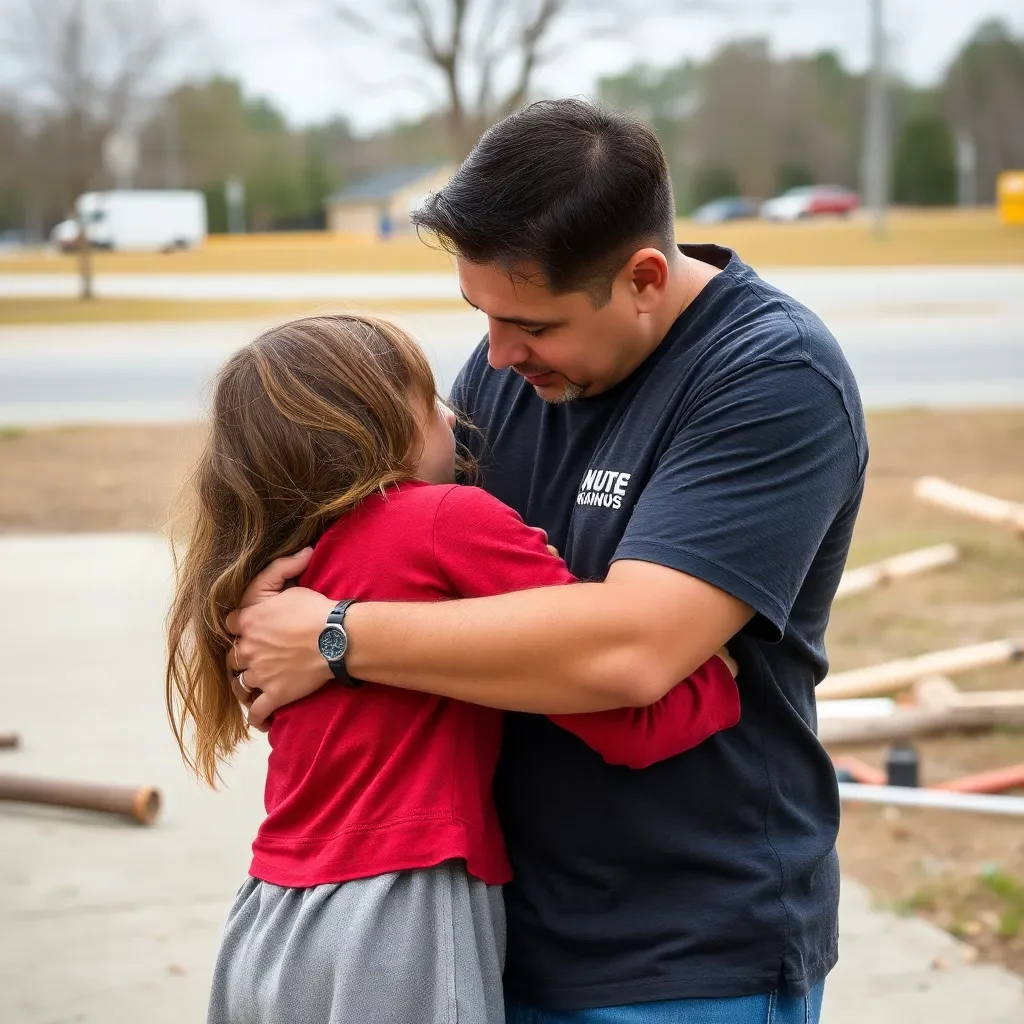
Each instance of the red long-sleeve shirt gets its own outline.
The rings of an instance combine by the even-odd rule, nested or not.
[[[368,683],[354,690],[330,683],[311,696],[276,711],[269,733],[271,749],[265,792],[266,818],[253,845],[252,876],[283,886],[303,887],[434,865],[451,858],[465,859],[468,872],[490,884],[502,884],[512,877],[490,791],[501,740],[502,712],[438,696]],[[373,496],[329,527],[317,545],[300,583],[333,598],[380,601],[429,601],[480,596],[575,582],[562,560],[548,553],[540,532],[526,526],[515,512],[478,488],[413,482]],[[552,717],[553,721],[582,740],[608,762],[638,768],[683,752],[739,720],[739,698],[735,682],[721,660],[714,658],[651,707]]]

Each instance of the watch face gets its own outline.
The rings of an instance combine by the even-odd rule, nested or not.
[[[329,662],[334,662],[342,659],[347,648],[348,638],[343,628],[337,625],[329,625],[319,634],[318,645],[321,654]]]

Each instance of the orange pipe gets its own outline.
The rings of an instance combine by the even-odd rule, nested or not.
[[[835,769],[845,769],[854,779],[858,783],[869,785],[887,785],[887,776],[884,770],[878,769],[851,755],[840,755],[832,758]]]
[[[954,792],[987,794],[1006,792],[1006,790],[1024,787],[1024,763],[967,776],[942,783],[930,788]]]

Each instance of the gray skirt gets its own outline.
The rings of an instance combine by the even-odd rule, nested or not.
[[[504,1024],[501,978],[505,952],[505,923],[501,889],[466,875],[462,862],[451,861],[429,869],[406,871],[312,888],[285,888],[250,878],[242,885],[230,910],[214,972],[207,1024]]]

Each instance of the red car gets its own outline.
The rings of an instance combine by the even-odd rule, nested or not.
[[[849,215],[860,206],[860,197],[855,193],[839,186],[815,185],[794,188],[764,203],[761,208],[761,217],[772,220],[794,220],[823,215]]]

